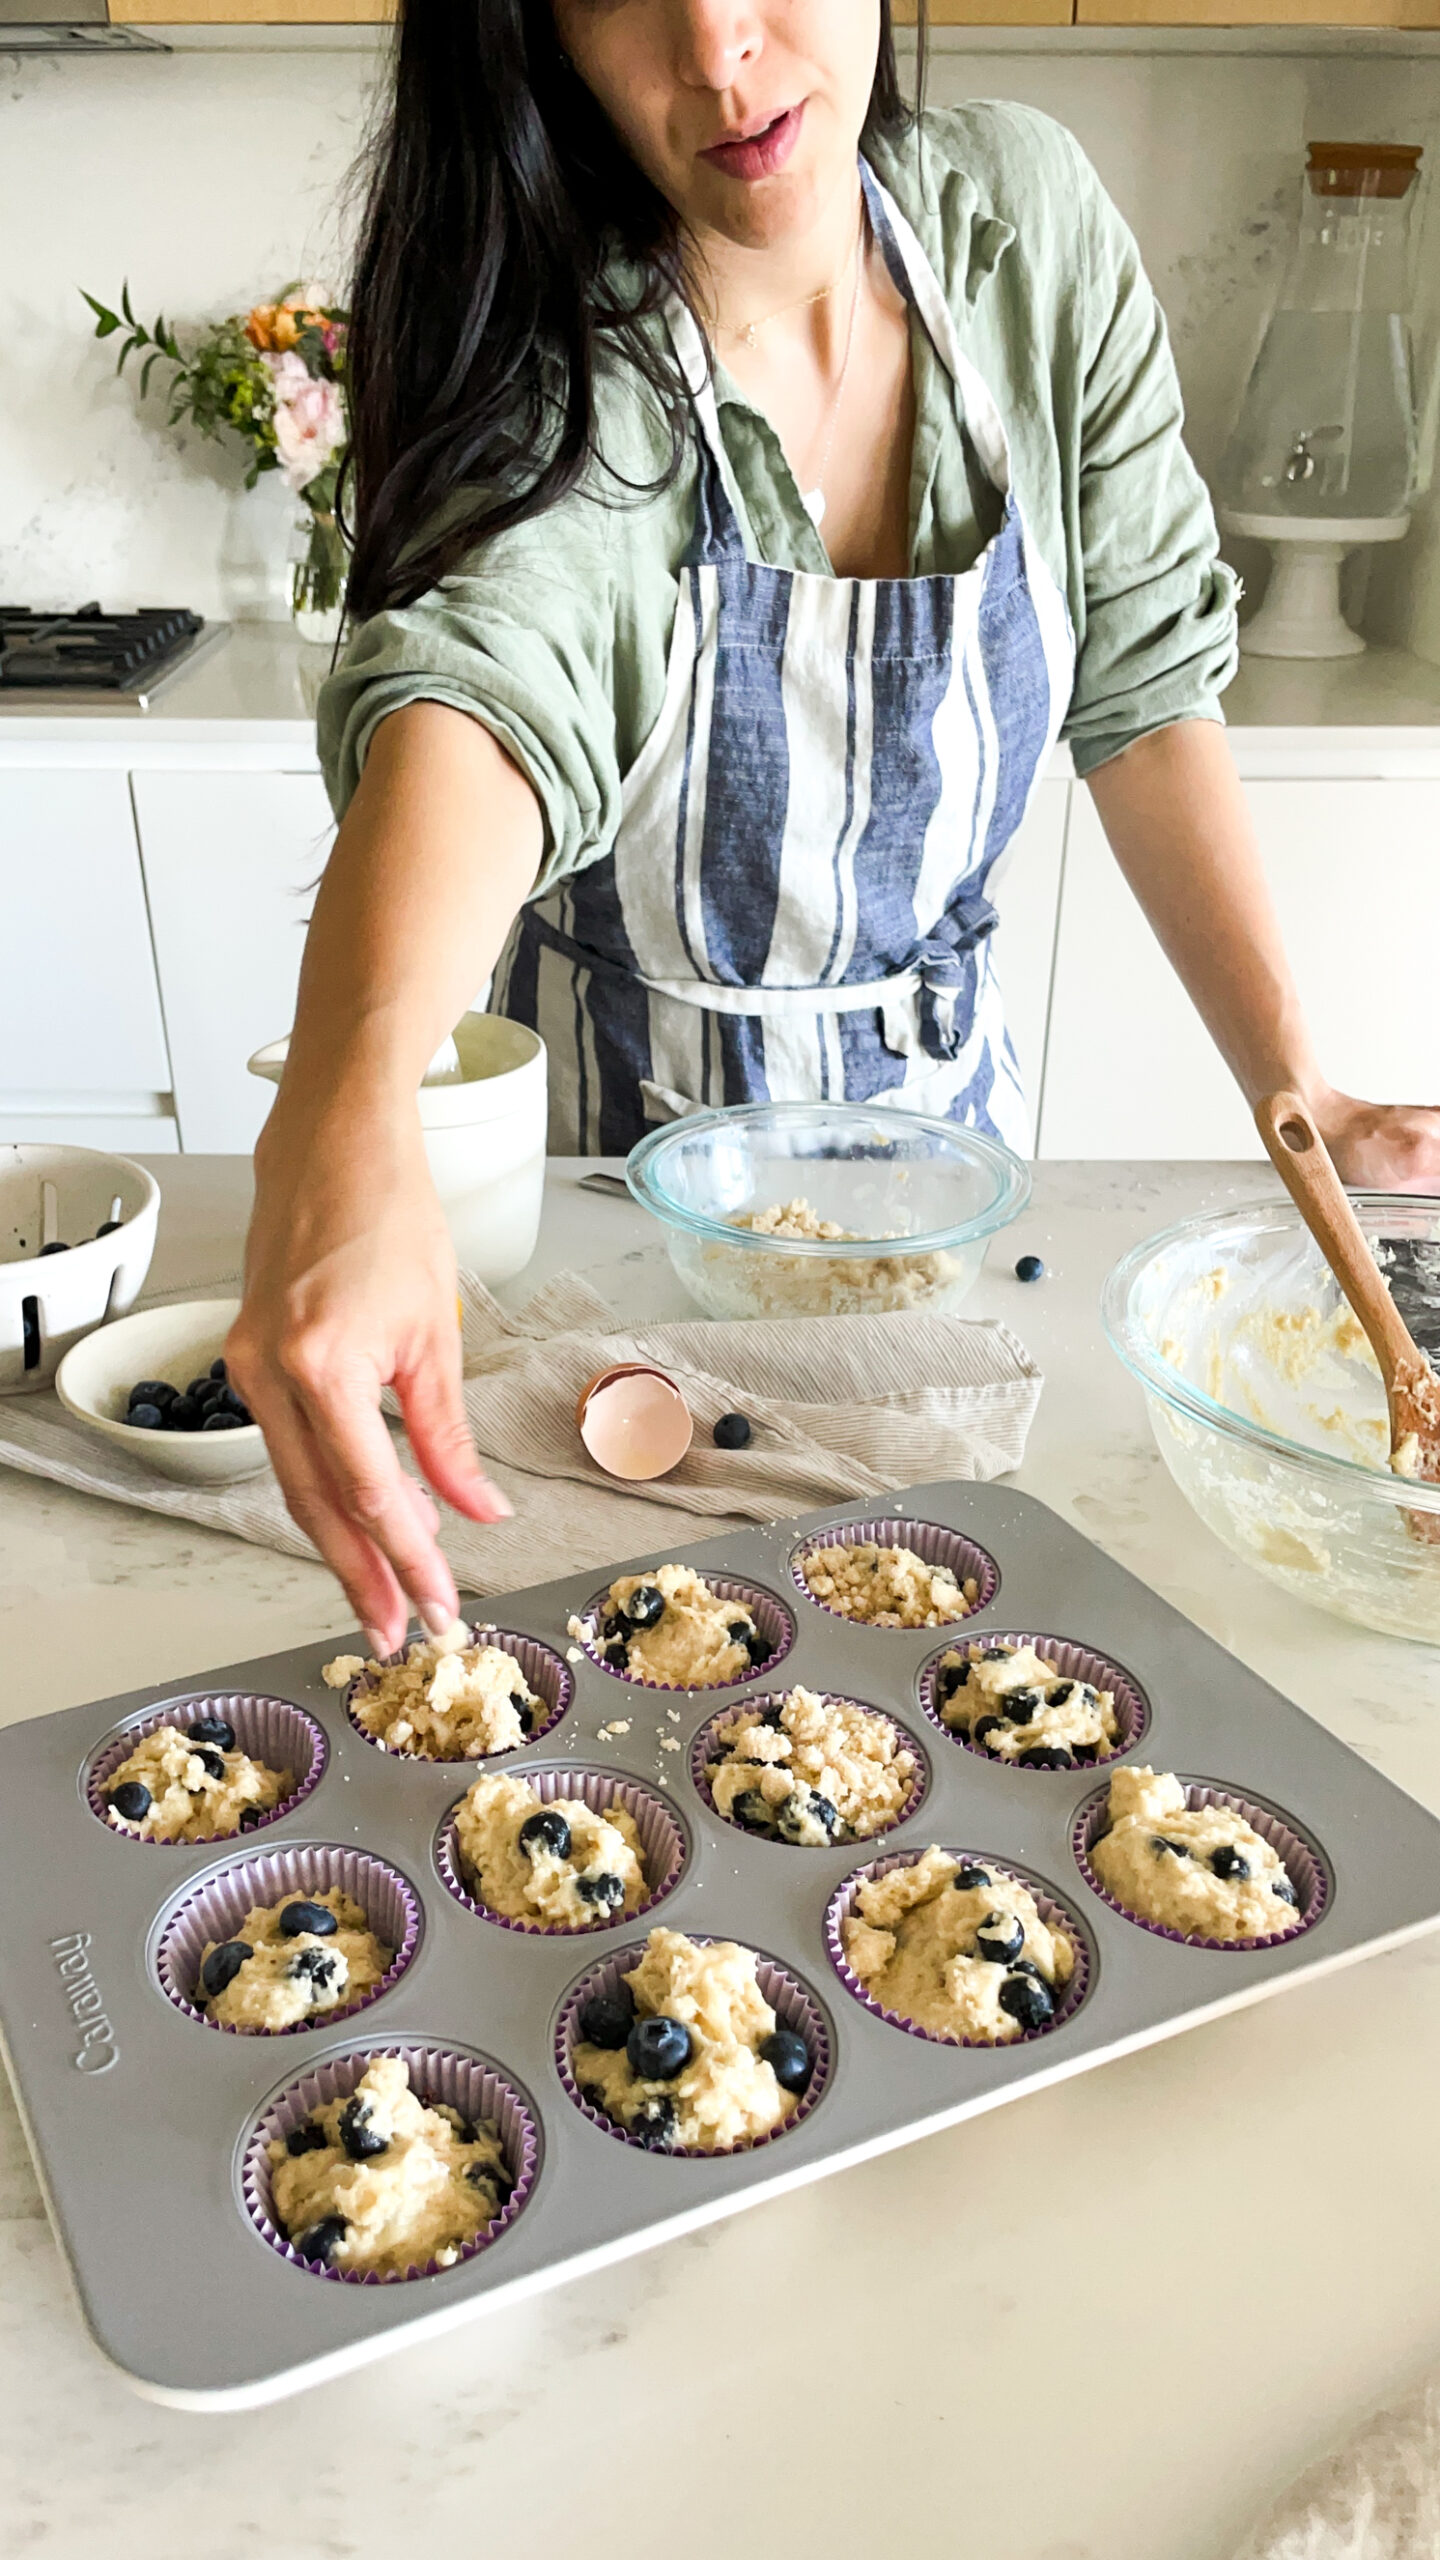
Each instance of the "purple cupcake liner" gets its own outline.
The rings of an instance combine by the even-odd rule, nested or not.
[[[1206,1781],[1181,1779],[1190,1811],[1223,1806],[1239,1814],[1279,1856],[1298,1897],[1298,1916],[1292,1928],[1265,1937],[1231,1940],[1185,1935],[1134,1912],[1115,1898],[1102,1883],[1090,1863],[1089,1853],[1108,1826],[1108,1788],[1090,1796],[1077,1812],[1071,1834],[1072,1850],[1082,1876],[1095,1896],[1132,1925],[1177,1945],[1230,1954],[1261,1952],[1289,1943],[1315,1926],[1327,1908],[1332,1886],[1324,1852],[1276,1810]]]
[[[859,1546],[906,1547],[928,1565],[947,1568],[961,1586],[974,1579],[979,1593],[966,1619],[946,1622],[955,1626],[966,1626],[993,1601],[1000,1584],[999,1568],[988,1552],[966,1537],[941,1525],[916,1519],[879,1518],[859,1521],[845,1521],[809,1534],[790,1556],[790,1569],[796,1587],[807,1602],[850,1625],[864,1625],[818,1599],[805,1578],[805,1559],[821,1550]],[[879,1629],[881,1633],[914,1633],[922,1630]]]
[[[1133,1748],[1149,1729],[1152,1714],[1148,1697],[1135,1680],[1112,1659],[1052,1635],[985,1629],[983,1642],[1034,1648],[1043,1659],[1053,1662],[1061,1676],[1090,1683],[1094,1687],[1111,1692],[1121,1739],[1098,1762],[1076,1764],[1109,1766]],[[945,1723],[937,1687],[945,1654],[976,1640],[963,1634],[963,1630],[925,1665],[919,1680],[919,1702],[926,1717],[948,1738],[990,1765],[1016,1771],[1020,1765],[975,1745],[966,1733]],[[1019,1772],[1027,1777],[1074,1774],[1026,1769]]]
[[[517,2086],[483,2057],[428,2043],[371,2043],[360,2049],[329,2057],[310,2073],[278,2090],[266,2103],[243,2145],[239,2191],[252,2228],[279,2258],[314,2279],[357,2286],[402,2283],[443,2272],[434,2259],[396,2275],[322,2267],[300,2257],[274,2219],[268,2145],[283,2138],[319,2106],[349,2096],[373,2060],[397,2054],[406,2062],[412,2090],[426,2105],[448,2104],[473,2123],[484,2117],[497,2122],[507,2167],[516,2183],[495,2220],[460,2250],[450,2266],[459,2266],[496,2242],[517,2218],[533,2192],[541,2156],[538,2119]]]
[[[361,2012],[393,1986],[407,1968],[418,1946],[422,1914],[418,1896],[403,1876],[376,1856],[350,1847],[300,1844],[240,1858],[186,1889],[163,1924],[154,1959],[156,1975],[167,1998],[186,2016],[220,2033],[293,2035],[330,2027]],[[294,1892],[314,1894],[337,1887],[363,1908],[374,1935],[396,1952],[383,1978],[350,2001],[273,2031],[238,2028],[217,2019],[193,1998],[206,1944],[230,1938],[251,1908],[265,1907]]]
[[[356,1716],[356,1701],[368,1684],[367,1673],[359,1674],[345,1690],[345,1709],[352,1725],[363,1741],[393,1760],[423,1762],[433,1766],[465,1766],[511,1758],[517,1750],[530,1748],[552,1732],[569,1708],[574,1694],[573,1675],[564,1660],[548,1647],[526,1636],[468,1620],[473,1643],[501,1649],[518,1662],[531,1691],[544,1707],[544,1716],[512,1751],[483,1755],[473,1763],[463,1755],[452,1761],[440,1761],[428,1753],[406,1751],[390,1753]],[[400,1666],[411,1644],[424,1640],[425,1631],[418,1627],[408,1632],[400,1650],[387,1658],[385,1668]]]
[[[327,1763],[328,1743],[323,1727],[303,1709],[286,1700],[266,1696],[199,1692],[171,1699],[136,1716],[100,1743],[85,1774],[85,1795],[90,1808],[109,1834],[141,1847],[174,1850],[250,1838],[295,1810],[315,1789]],[[115,1772],[145,1736],[165,1725],[181,1729],[209,1714],[222,1716],[235,1730],[237,1749],[276,1772],[289,1771],[297,1781],[291,1793],[245,1831],[175,1842],[143,1838],[110,1822],[104,1797]]]
[[[774,1649],[764,1664],[755,1665],[726,1682],[709,1684],[702,1690],[685,1690],[649,1678],[640,1672],[614,1667],[603,1659],[600,1625],[608,1607],[609,1583],[577,1615],[579,1640],[588,1658],[608,1676],[627,1687],[642,1687],[654,1693],[671,1696],[708,1694],[710,1690],[735,1689],[769,1677],[794,1646],[797,1624],[787,1606],[763,1588],[706,1572],[702,1577],[716,1598],[743,1606]]]
[[[824,1938],[831,1963],[849,1995],[889,2025],[916,2039],[955,2049],[994,2052],[1037,2041],[1066,2024],[1081,2008],[1090,1988],[1091,1956],[1087,1937],[1074,1914],[1056,1900],[1042,1879],[1008,1858],[996,1858],[980,1850],[944,1846],[944,1853],[962,1862],[969,1860],[1024,1886],[1030,1893],[1046,1928],[1065,1934],[1074,1951],[1075,1960],[1071,1976],[1049,2022],[998,2043],[980,2039],[939,2036],[885,2006],[867,1990],[849,1964],[844,1950],[843,1923],[854,1914],[861,1886],[896,1870],[919,1863],[926,1849],[895,1853],[852,1872],[834,1892],[824,1916]]]
[[[572,1928],[548,1928],[539,1922],[512,1919],[490,1908],[469,1886],[456,1826],[457,1805],[446,1814],[436,1839],[435,1862],[442,1881],[457,1903],[491,1924],[518,1933],[547,1938],[565,1937],[589,1938],[642,1918],[676,1888],[688,1857],[689,1840],[677,1814],[648,1788],[617,1773],[580,1766],[539,1769],[527,1765],[521,1774],[543,1805],[563,1797],[584,1802],[591,1811],[601,1815],[618,1805],[631,1814],[640,1836],[644,1871],[650,1889],[644,1901],[632,1912],[619,1912]]]
[[[815,2062],[810,2082],[794,2113],[772,2132],[723,2152],[681,2147],[658,2154],[583,2097],[572,2068],[573,2051],[578,2041],[578,2014],[582,2003],[597,1992],[610,1992],[635,1969],[645,1953],[644,1942],[629,1945],[609,1959],[588,1969],[573,1985],[562,2002],[555,2033],[555,2060],[561,2083],[579,2113],[613,2139],[654,2158],[704,2160],[733,2157],[780,2141],[812,2113],[824,2094],[833,2068],[834,2049],[830,2026],[817,1999],[797,1976],[757,1949],[756,1978],[763,1996],[775,2013],[777,2025],[802,2035]],[[689,1932],[692,1944],[734,1943],[705,1933]]]
[[[790,1691],[778,1690],[731,1703],[707,1720],[695,1735],[690,1754],[690,1777],[700,1799],[728,1827],[745,1833],[745,1827],[719,1811],[706,1775],[707,1764],[715,1753],[718,1731],[742,1712],[782,1704]],[[839,1693],[818,1693],[824,1703],[849,1706],[887,1726],[901,1745],[912,1753],[917,1764],[909,1795],[892,1819],[866,1838],[878,1838],[909,1820],[918,1810],[928,1792],[931,1776],[927,1754],[917,1738],[892,1715],[859,1699]],[[787,1847],[805,1846],[777,1839],[771,1844]],[[765,1840],[771,1835],[756,1833],[745,1835]],[[853,1846],[853,1841],[836,1845]]]

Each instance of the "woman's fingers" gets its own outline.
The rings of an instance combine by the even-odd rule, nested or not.
[[[450,1568],[439,1548],[433,1526],[426,1521],[379,1410],[379,1382],[367,1363],[346,1362],[331,1368],[303,1351],[292,1351],[287,1363],[293,1394],[298,1386],[306,1422],[325,1474],[351,1526],[380,1551],[417,1614],[432,1633],[442,1632],[458,1615],[458,1596]]]
[[[1417,1105],[1377,1105],[1331,1092],[1315,1111],[1316,1120],[1343,1181],[1353,1188],[1424,1193],[1440,1192],[1440,1108]]]
[[[397,1370],[393,1383],[414,1453],[426,1479],[453,1508],[476,1521],[493,1522],[513,1516],[511,1504],[480,1468],[464,1411],[457,1347],[454,1357],[446,1359],[433,1352],[406,1370]]]
[[[340,1582],[374,1652],[383,1658],[402,1643],[409,1612],[403,1591],[385,1554],[351,1519],[327,1471],[302,1411],[280,1390],[263,1395],[255,1409],[290,1514],[319,1551]]]

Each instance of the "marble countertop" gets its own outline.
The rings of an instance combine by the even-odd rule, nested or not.
[[[0,2085],[0,2502],[6,2551],[130,2560],[381,2560],[423,2525],[428,2545],[523,2547],[560,2529],[592,2560],[626,2560],[640,2542],[682,2539],[693,2560],[734,2560],[737,2543],[789,2560],[938,2545],[954,2560],[1224,2560],[1287,2477],[1440,2355],[1440,2195],[1433,2141],[1440,2096],[1440,1940],[1430,1940],[1179,2037],[269,2410],[208,2419],[143,2404],[95,2354],[71,2301],[8,2091]],[[1102,1344],[1096,1308],[1102,1273],[1131,1242],[1176,1218],[1263,1192],[1268,1168],[1038,1165],[1033,1205],[993,1249],[970,1310],[1011,1322],[1046,1367],[1047,1385],[1018,1485],[1039,1496],[1412,1793],[1440,1811],[1440,1657],[1309,1612],[1252,1574],[1201,1529],[1163,1471],[1136,1392]],[[7,1721],[346,1627],[346,1604],[320,1567],[0,1473],[0,1604]],[[564,1264],[584,1264],[616,1303],[658,1314],[679,1302],[640,1211],[576,1191],[577,1166],[554,1168],[538,1260],[511,1299]],[[169,1158],[155,1167],[166,1190],[154,1286],[217,1286],[236,1270],[249,1173],[241,1159]],[[1010,1266],[1027,1249],[1044,1255],[1048,1281],[1023,1289]],[[135,2282],[145,2283],[145,2231],[135,2228]]]

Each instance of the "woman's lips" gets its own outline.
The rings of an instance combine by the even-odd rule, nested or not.
[[[778,116],[761,130],[746,137],[714,145],[700,155],[728,176],[752,183],[777,172],[791,156],[798,138],[804,111],[804,102]]]

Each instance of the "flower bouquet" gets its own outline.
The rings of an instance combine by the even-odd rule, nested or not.
[[[301,541],[292,571],[291,599],[298,626],[324,637],[338,625],[345,583],[346,549],[336,510],[338,483],[346,445],[345,368],[348,314],[328,303],[319,287],[289,287],[278,300],[213,323],[186,354],[163,315],[148,330],[135,318],[126,284],[118,313],[85,292],[101,339],[123,332],[116,372],[135,354],[140,355],[139,394],[146,396],[156,364],[168,368],[168,425],[188,425],[208,439],[234,432],[250,449],[244,485],[254,487],[262,473],[278,470],[302,502]]]

